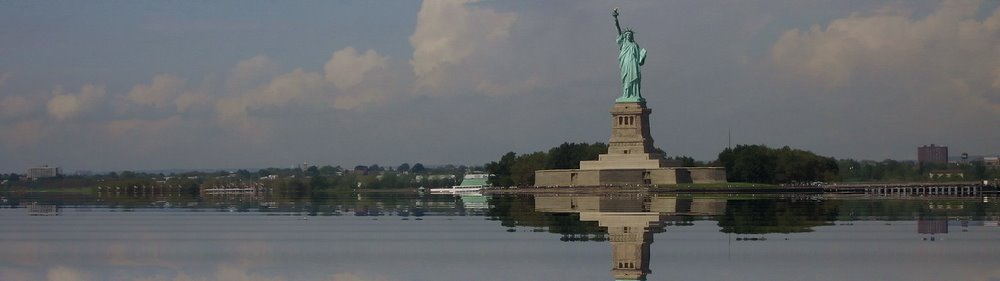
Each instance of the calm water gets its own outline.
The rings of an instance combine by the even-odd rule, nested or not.
[[[0,280],[536,280],[540,279],[589,280],[638,279],[653,280],[1000,280],[1000,205],[997,198],[838,198],[819,196],[742,195],[494,196],[384,194],[343,194],[321,198],[289,199],[276,196],[219,198],[151,196],[50,196],[34,194],[5,194],[0,211]]]

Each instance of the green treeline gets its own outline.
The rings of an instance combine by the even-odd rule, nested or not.
[[[985,166],[981,160],[958,164],[920,164],[910,161],[885,160],[881,161],[859,161],[851,159],[839,159],[818,155],[809,151],[787,147],[773,148],[763,145],[738,145],[733,148],[727,148],[720,152],[717,159],[708,163],[695,160],[687,156],[678,156],[666,158],[674,165],[685,167],[710,166],[721,166],[726,168],[728,182],[739,182],[775,184],[809,184],[815,182],[858,182],[875,181],[882,182],[905,181],[972,181],[1000,178],[1000,168]],[[580,161],[597,159],[599,154],[607,152],[607,145],[603,143],[564,143],[549,150],[523,154],[508,152],[499,159],[486,165],[486,170],[495,176],[490,181],[495,186],[526,186],[534,184],[534,171],[545,169],[578,169]],[[930,177],[931,171],[946,170],[961,173],[961,175]],[[662,150],[656,149],[659,153],[663,154]]]
[[[262,185],[276,192],[293,196],[303,197],[328,191],[338,191],[358,189],[401,189],[423,187],[427,188],[446,187],[458,184],[464,174],[470,170],[481,170],[481,167],[473,167],[449,165],[434,167],[427,167],[419,163],[412,165],[405,163],[394,169],[381,167],[377,165],[364,166],[360,165],[352,169],[330,166],[310,166],[304,169],[296,168],[269,168],[252,171],[244,169],[233,171],[191,172],[164,174],[126,171],[84,176],[76,175],[61,175],[56,177],[30,180],[19,175],[15,174],[0,177],[2,187],[9,189],[26,190],[62,190],[75,189],[127,191],[151,188],[170,188],[184,194],[198,194],[201,188],[229,187],[253,184]]]
[[[779,149],[770,148],[763,145],[739,145],[734,148],[728,148],[720,153],[716,162],[727,169],[727,179],[731,182],[746,182],[775,184],[811,182],[816,181],[836,181],[839,169],[837,161],[833,158],[820,156],[808,151],[793,149],[787,146]]]
[[[470,167],[449,165],[432,169],[426,168],[420,163],[415,164],[411,167],[404,162],[398,169],[392,170],[376,165],[354,167],[354,169],[326,166],[321,167],[311,166],[304,170],[294,168],[288,169],[270,168],[252,172],[244,170],[237,171],[233,176],[216,178],[223,182],[231,182],[235,180],[252,180],[266,182],[269,187],[281,190],[291,190],[299,193],[304,196],[318,191],[335,189],[339,190],[360,189],[394,189],[424,187],[444,187],[457,184],[465,172]],[[274,179],[266,178],[274,175]]]
[[[503,155],[499,161],[488,163],[485,169],[494,176],[489,181],[494,186],[522,186],[533,185],[535,170],[552,169],[579,169],[579,162],[585,160],[596,160],[598,155],[607,151],[607,145],[599,142],[593,144],[581,143],[564,143],[545,152],[540,152],[518,155],[513,152],[509,152]]]
[[[946,164],[918,163],[907,161],[899,161],[887,159],[882,161],[859,161],[851,159],[843,159],[838,161],[838,166],[840,167],[839,176],[841,180],[850,182],[871,181],[974,181],[1000,178],[1000,169],[986,166],[982,161],[971,161],[967,163],[950,163]],[[946,176],[932,178],[928,176],[930,172],[936,170],[944,170],[960,172],[963,176]]]
[[[763,145],[740,145],[732,149],[727,149],[720,153],[715,164],[726,167],[728,180],[732,182],[777,183],[806,183],[814,181],[833,182],[871,182],[936,181],[974,181],[1000,178],[1000,169],[986,166],[982,161],[973,161],[966,163],[929,164],[910,161],[900,161],[887,159],[882,161],[860,161],[852,159],[837,159],[817,155],[812,152],[784,147],[776,150]],[[960,173],[953,176],[931,177],[930,172],[944,170]]]

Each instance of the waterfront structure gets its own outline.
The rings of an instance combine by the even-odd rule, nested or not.
[[[618,23],[617,9],[612,13],[618,31],[619,63],[623,91],[621,96],[617,98],[611,110],[612,132],[608,145],[608,153],[599,155],[598,161],[581,161],[578,169],[540,170],[535,172],[535,186],[594,186],[617,185],[652,185],[686,183],[703,183],[726,182],[725,168],[719,167],[669,167],[663,156],[655,152],[650,131],[650,121],[649,116],[652,110],[646,106],[646,101],[641,94],[641,77],[639,66],[644,64],[646,51],[638,47],[634,40],[634,32],[628,29],[623,33]]]
[[[948,170],[933,170],[928,173],[928,177],[931,179],[940,179],[944,178],[955,179],[965,179],[964,173],[965,172],[961,170],[952,169]]]
[[[927,145],[918,147],[918,164],[948,164],[948,146],[938,146],[934,144],[930,144],[928,147]]]
[[[32,179],[48,178],[60,176],[61,172],[59,167],[51,167],[47,165],[41,165],[43,166],[29,168],[27,172],[27,178]]]
[[[478,192],[482,189],[489,186],[488,181],[490,174],[482,173],[470,173],[465,175],[464,176],[462,182],[458,185],[445,188],[432,188],[431,193],[443,193]]]

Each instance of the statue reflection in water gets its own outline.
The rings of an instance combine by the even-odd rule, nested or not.
[[[550,213],[578,213],[581,221],[595,221],[608,232],[608,239],[612,245],[612,266],[611,271],[616,280],[646,280],[646,275],[652,273],[649,267],[650,245],[653,241],[653,233],[663,232],[664,221],[672,216],[688,214],[697,215],[718,215],[725,212],[726,200],[704,199],[678,199],[673,197],[625,196],[616,197],[588,196],[535,196],[535,211]]]

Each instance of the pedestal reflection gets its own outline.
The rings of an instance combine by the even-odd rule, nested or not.
[[[611,272],[616,280],[646,280],[646,276],[652,272],[649,267],[650,245],[653,241],[653,233],[664,232],[664,222],[668,217],[685,214],[716,215],[725,213],[726,200],[706,199],[679,199],[675,197],[631,196],[535,196],[535,211],[551,213],[578,213],[580,220],[597,222],[600,227],[607,230],[609,240],[612,246]]]

